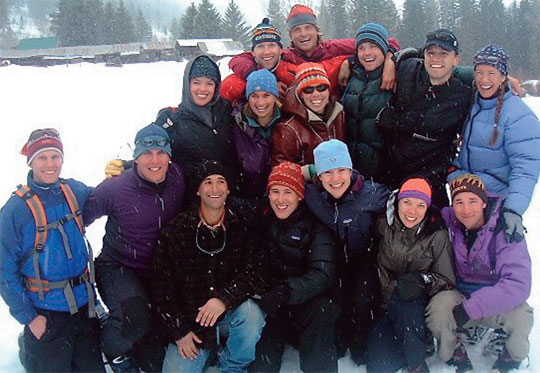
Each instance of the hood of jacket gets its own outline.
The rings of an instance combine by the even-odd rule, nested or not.
[[[181,108],[194,114],[202,122],[211,127],[213,126],[212,113],[212,109],[218,102],[220,98],[219,94],[221,83],[221,75],[219,71],[219,67],[208,55],[201,55],[188,62],[184,72],[182,94],[182,101],[180,105]],[[218,71],[218,75],[219,79],[216,83],[213,99],[204,106],[199,106],[193,102],[190,90],[190,80],[189,76],[192,68],[195,61],[202,58],[206,58],[214,65]]]

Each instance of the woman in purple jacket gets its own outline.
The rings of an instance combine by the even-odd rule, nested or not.
[[[270,157],[273,130],[280,117],[280,111],[277,104],[279,95],[276,77],[268,69],[262,69],[253,72],[247,77],[246,94],[247,103],[236,105],[233,114],[236,124],[233,128],[233,136],[239,161],[242,171],[242,183],[241,187],[242,195],[249,197],[262,197],[266,190],[267,181],[271,170]]]
[[[170,163],[171,151],[170,138],[166,131],[159,126],[152,124],[138,131],[135,140],[134,167],[128,169],[119,176],[106,180],[95,188],[86,202],[83,216],[86,225],[103,216],[108,216],[102,250],[96,261],[96,279],[99,292],[110,313],[110,317],[103,325],[101,338],[103,350],[114,372],[138,371],[138,366],[147,372],[161,371],[166,342],[162,343],[156,321],[157,315],[151,311],[149,298],[150,276],[153,250],[158,240],[160,229],[180,212],[184,201],[185,181],[183,167]]]
[[[495,329],[503,329],[508,335],[504,348],[493,366],[493,372],[505,372],[519,368],[521,361],[527,357],[530,345],[528,339],[533,323],[533,310],[526,302],[531,290],[531,262],[525,240],[509,243],[505,236],[505,232],[497,223],[504,201],[493,195],[486,192],[484,184],[479,177],[471,174],[464,174],[453,180],[450,185],[453,206],[443,209],[443,216],[448,226],[455,257],[456,290],[442,292],[433,297],[427,308],[427,325],[439,342],[439,356],[441,360],[457,367],[458,372],[472,371],[472,365],[463,346],[456,333],[459,329],[480,324]]]

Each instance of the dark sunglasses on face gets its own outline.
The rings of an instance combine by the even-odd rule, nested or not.
[[[309,86],[303,89],[302,92],[307,94],[311,94],[316,90],[319,92],[323,92],[327,90],[329,88],[328,85],[320,84],[322,85],[314,86]]]
[[[161,147],[165,146],[169,144],[169,140],[165,139],[143,139],[136,142],[136,145],[140,144],[145,147],[150,147],[156,145],[160,147]]]

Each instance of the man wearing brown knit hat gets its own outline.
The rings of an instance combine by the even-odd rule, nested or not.
[[[508,242],[505,237],[505,232],[497,228],[497,224],[503,203],[502,199],[486,191],[483,182],[478,176],[471,174],[464,174],[453,180],[450,185],[453,206],[444,208],[442,213],[449,230],[455,259],[456,289],[439,293],[433,297],[427,308],[427,325],[439,342],[438,354],[440,359],[450,365],[457,367],[457,371],[464,372],[473,369],[464,346],[455,331],[480,325],[495,329],[501,329],[508,334],[504,347],[493,366],[493,372],[506,372],[519,368],[521,361],[527,357],[530,346],[528,338],[533,324],[533,310],[526,302],[531,290],[531,263],[525,239],[518,242]]]

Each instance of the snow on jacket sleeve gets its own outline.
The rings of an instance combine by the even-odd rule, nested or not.
[[[308,270],[301,276],[288,278],[285,280],[291,291],[290,298],[287,304],[301,304],[326,291],[331,287],[334,281],[335,269],[335,255],[336,247],[333,233],[328,228],[318,221],[316,221],[312,230],[312,239],[308,248],[309,252],[307,259],[307,264]]]
[[[83,217],[85,226],[88,226],[101,217],[106,215],[110,215],[114,210],[114,196],[118,193],[118,189],[115,186],[119,179],[123,176],[121,175],[111,179],[105,180],[93,189],[84,206]]]
[[[465,309],[468,315],[474,320],[483,317],[489,317],[501,314],[510,311],[525,302],[530,295],[531,287],[531,260],[527,249],[527,245],[525,239],[517,243],[513,242],[509,244],[504,237],[504,232],[500,232],[491,244],[498,248],[495,250],[496,260],[495,271],[499,278],[498,282],[491,286],[485,286],[474,292],[463,303]]]
[[[244,52],[232,58],[229,63],[229,67],[233,72],[237,76],[245,80],[249,74],[256,69],[256,62],[251,52]]]
[[[231,105],[237,99],[245,94],[246,80],[242,78],[235,74],[231,74],[224,79],[221,84],[220,91],[220,96],[227,100]]]
[[[504,203],[504,207],[508,208],[521,215],[524,213],[529,206],[533,191],[538,179],[540,170],[540,123],[532,111],[518,97],[513,97],[509,103],[513,101],[516,106],[521,105],[523,114],[511,123],[506,124],[506,129],[504,133],[504,147],[509,159],[511,169],[509,177],[509,185],[508,194]]]
[[[435,233],[436,235],[433,241],[433,263],[431,269],[432,282],[429,288],[429,295],[432,296],[440,291],[452,288],[455,284],[455,278],[453,262],[453,251],[447,230],[440,230]]]
[[[296,163],[303,164],[301,154],[301,149],[302,145],[299,136],[294,128],[286,122],[282,122],[277,125],[274,132],[272,140],[272,151],[271,162],[273,167],[283,162],[288,161]]]
[[[168,335],[175,341],[187,335],[191,330],[190,325],[182,311],[182,306],[179,299],[175,295],[175,288],[173,274],[179,268],[173,268],[171,264],[175,262],[170,258],[169,251],[172,246],[169,241],[167,232],[168,228],[165,228],[162,232],[156,246],[154,248],[152,258],[151,292],[153,303],[156,307],[157,311],[167,328]]]
[[[8,306],[11,314],[20,324],[27,324],[35,318],[37,314],[32,302],[29,297],[25,296],[25,291],[20,277],[22,277],[16,253],[21,251],[20,243],[22,242],[22,236],[21,227],[17,227],[16,218],[18,209],[24,208],[24,202],[16,197],[12,197],[2,209],[0,213],[0,294]]]

